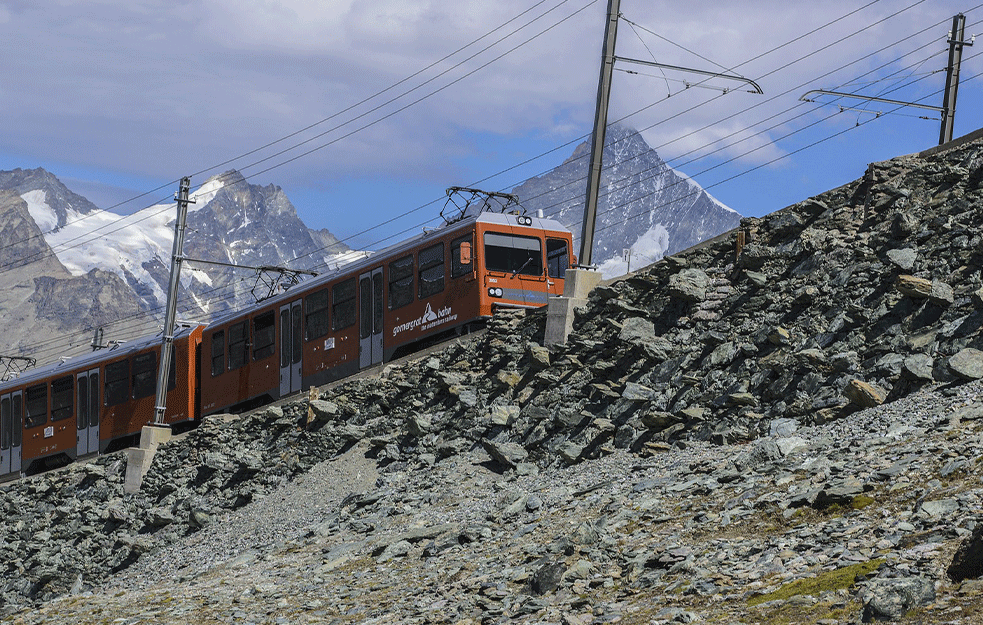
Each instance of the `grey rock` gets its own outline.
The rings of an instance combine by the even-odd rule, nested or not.
[[[517,465],[525,460],[528,456],[528,452],[521,446],[515,443],[495,441],[484,439],[481,442],[485,450],[497,461],[514,469]]]
[[[698,268],[687,268],[670,277],[667,289],[670,296],[678,298],[684,301],[697,303],[705,300],[707,296],[707,289],[710,284],[709,276],[702,270]]]
[[[898,620],[914,608],[927,605],[935,599],[936,595],[934,584],[931,580],[923,577],[912,577],[908,578],[892,578],[876,579],[868,582],[861,595],[861,600],[864,606],[863,621],[868,622],[876,620]]]
[[[959,546],[946,572],[949,578],[955,582],[960,582],[964,580],[980,578],[983,574],[983,524],[977,524],[971,535],[965,538]]]
[[[983,351],[972,348],[964,348],[948,359],[948,364],[951,371],[964,380],[974,380],[983,378]]]
[[[549,562],[539,567],[533,574],[530,579],[530,586],[533,592],[537,594],[544,594],[555,591],[559,588],[566,566],[561,562]]]
[[[916,250],[909,248],[893,249],[887,251],[887,257],[889,261],[902,270],[909,271],[914,267],[917,256]]]
[[[905,376],[913,380],[930,381],[934,380],[933,372],[934,366],[934,358],[925,354],[914,354],[905,358],[903,362],[903,372]]]

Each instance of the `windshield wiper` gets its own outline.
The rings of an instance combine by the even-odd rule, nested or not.
[[[528,257],[524,264],[512,274],[511,278],[514,278],[521,272],[532,262],[533,258],[531,255],[530,257]]]

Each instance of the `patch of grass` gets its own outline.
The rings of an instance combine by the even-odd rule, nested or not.
[[[794,610],[789,610],[786,606],[772,608],[756,615],[752,622],[758,625],[798,625],[804,623],[814,623],[822,619],[845,623],[852,622],[860,610],[860,606],[855,602],[850,602],[845,605],[841,603],[819,602],[811,606],[804,606],[798,607]]]
[[[859,510],[876,503],[875,499],[869,496],[865,495],[857,495],[851,502],[850,507],[854,510]]]
[[[747,603],[749,607],[776,600],[786,600],[797,595],[806,595],[817,596],[824,592],[850,588],[858,576],[864,576],[875,570],[886,560],[884,558],[877,559],[821,573],[814,577],[802,579],[791,582],[772,592],[755,596],[749,599]]]

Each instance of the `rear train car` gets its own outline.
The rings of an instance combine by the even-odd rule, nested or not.
[[[551,296],[562,295],[565,270],[573,264],[571,233],[557,221],[524,215],[483,212],[385,249],[335,272],[302,283],[276,297],[212,323],[203,333],[201,356],[201,414],[242,409],[341,378],[389,360],[438,335],[463,330],[490,317],[496,307],[543,307]]]
[[[154,417],[161,337],[156,335],[125,343],[29,371],[12,380],[0,383],[0,480],[129,444]],[[168,381],[166,423],[172,425],[198,418],[197,373],[202,326],[180,328],[175,331],[174,352]]]

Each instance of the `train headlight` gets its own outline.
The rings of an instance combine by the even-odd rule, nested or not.
[[[503,297],[504,293],[503,289],[498,287],[492,287],[487,290],[490,297]]]
[[[517,216],[517,224],[525,226],[532,226],[533,221],[531,217],[525,216]]]

